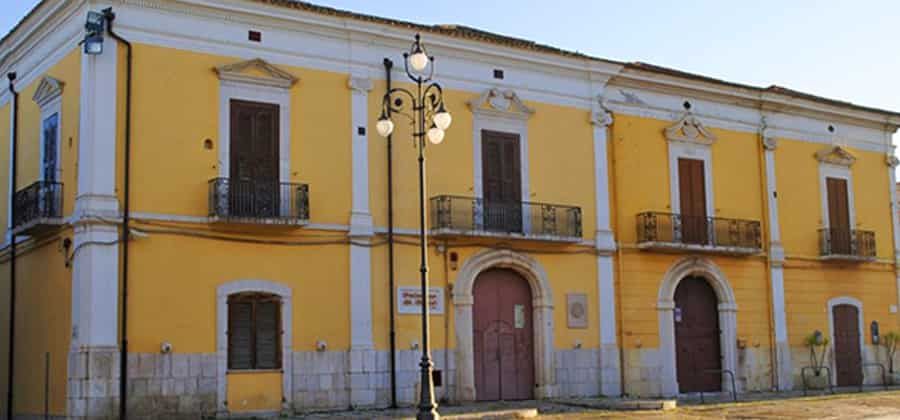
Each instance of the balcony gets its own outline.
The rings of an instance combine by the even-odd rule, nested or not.
[[[819,230],[820,259],[825,260],[854,261],[872,261],[876,259],[876,250],[875,233],[872,231],[868,231],[845,228],[824,228]]]
[[[733,255],[752,255],[762,252],[761,231],[761,224],[757,221],[708,217],[683,216],[678,214],[658,212],[645,212],[637,215],[637,242],[640,249],[677,252],[700,252]]]
[[[431,198],[430,208],[431,232],[432,236],[469,236],[515,238],[561,242],[580,242],[582,237],[582,213],[579,207],[552,204],[528,202],[496,203],[485,202],[482,198],[443,195]]]
[[[298,226],[307,224],[309,219],[309,190],[307,184],[266,182],[251,180],[238,180],[226,178],[216,178],[209,181],[209,217],[211,223],[235,223]]]
[[[64,223],[62,216],[62,195],[63,185],[57,182],[39,181],[23,189],[16,192],[13,198],[14,213],[13,230],[14,234],[38,234],[56,227]]]

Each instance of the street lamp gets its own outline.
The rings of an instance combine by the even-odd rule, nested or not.
[[[81,43],[84,45],[84,53],[90,55],[100,55],[103,51],[103,36],[105,31],[106,11],[103,13],[88,11],[87,20],[85,24],[85,37]]]
[[[452,118],[444,105],[442,89],[440,85],[432,81],[434,70],[434,57],[428,55],[425,47],[421,42],[420,35],[416,34],[414,42],[409,52],[404,53],[404,64],[407,75],[416,85],[415,93],[403,88],[392,88],[384,95],[381,114],[375,128],[382,137],[388,137],[394,130],[394,123],[389,117],[394,113],[408,117],[413,128],[413,135],[418,152],[420,228],[419,232],[421,293],[422,301],[422,335],[423,351],[420,364],[421,372],[421,390],[417,419],[439,419],[434,394],[432,375],[433,364],[431,360],[429,333],[429,306],[427,252],[425,176],[425,157],[426,137],[431,144],[439,144],[444,140],[445,132],[452,122]]]

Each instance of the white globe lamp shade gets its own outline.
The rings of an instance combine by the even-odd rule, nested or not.
[[[427,66],[429,60],[427,56],[424,52],[420,51],[413,54],[409,57],[409,63],[413,70],[420,72],[424,71]]]
[[[394,128],[394,123],[389,119],[380,119],[376,125],[376,129],[380,136],[385,137],[389,136],[393,132]]]
[[[436,114],[433,119],[434,123],[436,127],[442,130],[447,130],[452,122],[452,117],[450,113],[445,111],[443,111]]]
[[[427,134],[428,138],[431,143],[436,145],[442,143],[444,139],[445,133],[443,130],[437,127],[433,127],[428,130]]]

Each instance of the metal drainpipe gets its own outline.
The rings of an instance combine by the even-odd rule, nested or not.
[[[108,33],[116,40],[125,45],[127,50],[126,75],[126,99],[124,145],[123,204],[122,255],[122,307],[120,363],[119,419],[127,419],[127,368],[128,346],[127,334],[128,308],[128,275],[130,223],[130,184],[131,142],[131,113],[132,91],[132,44],[113,31],[113,23],[116,17],[111,8],[102,11],[107,22]]]
[[[392,135],[387,135],[387,197],[388,209],[387,213],[388,221],[387,241],[388,251],[389,300],[390,320],[389,333],[390,349],[389,353],[390,363],[391,401],[391,408],[397,408],[396,367],[396,340],[394,288],[395,290],[394,249],[393,193],[392,158]],[[390,91],[392,87],[391,78],[391,71],[394,63],[386,57],[383,62],[386,74],[386,91]],[[390,107],[386,110],[388,118],[390,116]]]
[[[13,419],[13,392],[14,366],[16,297],[16,234],[12,232],[10,247],[10,307],[8,363],[6,419]],[[17,180],[17,141],[18,135],[19,93],[15,90],[14,83],[17,76],[15,72],[10,72],[7,76],[9,80],[9,90],[13,96],[13,107],[11,147],[11,186],[10,197],[14,196]],[[12,222],[16,217],[16,209],[13,200],[10,200],[10,210]],[[10,228],[14,227],[10,222]]]

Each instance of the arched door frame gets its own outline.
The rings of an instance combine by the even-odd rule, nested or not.
[[[722,358],[722,369],[731,371],[736,374],[737,360],[736,316],[737,308],[733,291],[726,278],[719,268],[711,260],[693,257],[680,260],[670,268],[663,278],[659,293],[657,306],[659,322],[659,327],[661,378],[661,393],[665,396],[675,396],[679,394],[677,375],[674,316],[675,303],[674,295],[679,282],[686,277],[695,276],[704,278],[715,291],[718,301],[719,328],[722,332],[720,338],[720,354]],[[723,391],[730,387],[730,381],[727,385],[723,383]]]
[[[228,324],[228,298],[232,295],[247,292],[261,292],[279,296],[281,300],[281,316],[283,333],[281,338],[282,370],[282,413],[289,413],[293,394],[292,385],[292,309],[292,289],[284,284],[262,280],[239,280],[219,285],[217,289],[217,392],[216,408],[219,413],[227,413],[228,409],[225,403],[227,392],[228,340],[227,336]]]
[[[453,301],[455,314],[457,384],[456,396],[459,401],[474,401],[476,397],[474,374],[473,306],[474,302],[473,291],[475,282],[479,274],[489,269],[502,268],[510,269],[518,273],[529,283],[532,294],[534,337],[535,381],[536,385],[535,398],[548,398],[557,396],[558,387],[553,366],[553,303],[552,294],[546,272],[538,262],[528,256],[507,250],[487,250],[478,253],[469,258],[461,268],[457,276],[453,291]]]
[[[865,338],[863,305],[861,301],[852,297],[845,296],[841,296],[830,299],[827,303],[828,307],[828,317],[830,342],[829,347],[831,356],[830,361],[830,367],[832,378],[832,383],[837,385],[837,372],[835,352],[835,339],[834,316],[833,310],[835,306],[844,305],[848,305],[856,307],[857,311],[857,319],[859,331],[859,346],[860,362],[864,364],[866,360],[865,347]],[[865,383],[865,369],[861,368],[861,372],[862,382]]]

